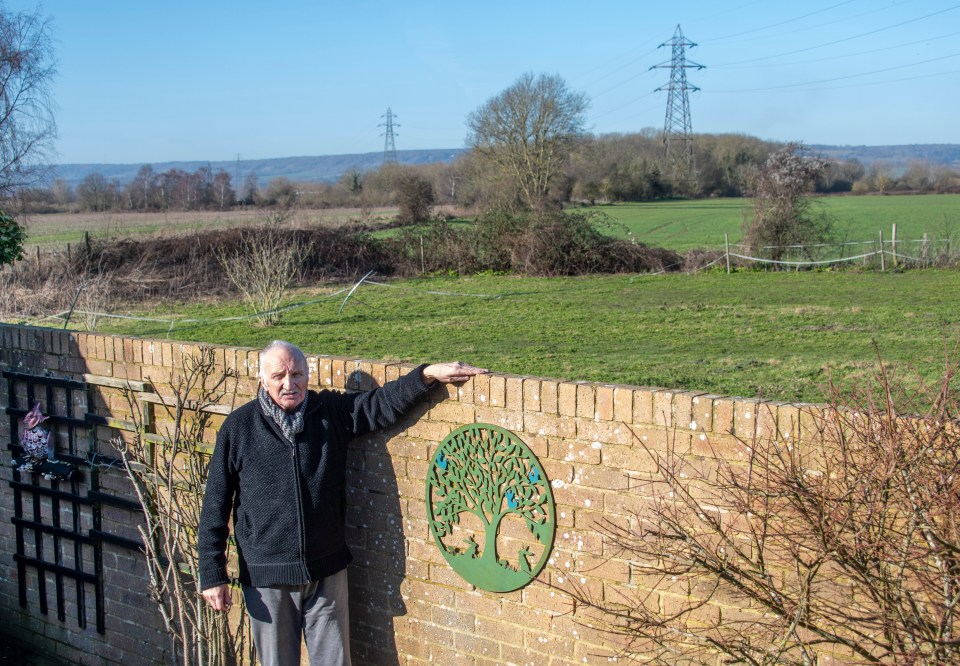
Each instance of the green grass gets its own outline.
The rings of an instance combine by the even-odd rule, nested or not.
[[[277,337],[289,339],[312,353],[410,361],[463,359],[498,371],[554,378],[654,386],[792,401],[823,401],[823,388],[831,378],[842,384],[862,383],[876,367],[875,341],[884,362],[933,380],[943,376],[944,346],[960,338],[960,271],[904,272],[705,273],[693,275],[619,276],[549,279],[488,276],[397,281],[390,287],[365,285],[356,291],[338,316],[343,294],[287,313],[281,326],[263,329],[248,322],[210,322],[176,325],[170,336],[175,339],[258,347]],[[168,317],[173,314],[210,320],[244,313],[237,303],[172,306],[145,314]],[[133,322],[107,321],[102,330],[153,337],[166,337],[169,326],[164,323]],[[300,293],[294,300],[307,301],[317,293]]]
[[[703,200],[633,203],[591,207],[584,210],[599,210],[624,226],[610,231],[621,237],[630,232],[636,239],[653,247],[664,247],[680,251],[696,248],[724,249],[724,234],[728,234],[731,244],[740,238],[742,220],[751,213],[751,201],[747,199],[707,199]],[[885,239],[890,239],[893,224],[897,224],[897,234],[900,239],[921,239],[926,233],[931,240],[948,238],[960,231],[960,195],[835,196],[819,198],[819,205],[831,217],[838,241],[875,241],[882,230]]]

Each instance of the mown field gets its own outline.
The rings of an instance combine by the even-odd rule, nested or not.
[[[750,215],[752,205],[750,199],[707,199],[703,200],[636,203],[589,207],[585,210],[599,210],[617,221],[622,227],[611,227],[610,232],[619,236],[630,234],[639,241],[655,247],[664,247],[680,251],[696,248],[723,249],[725,233],[733,244],[740,238],[742,220]],[[955,240],[960,231],[960,194],[941,195],[833,196],[819,198],[813,210],[825,212],[833,222],[836,242],[875,241],[882,230],[885,239],[890,240],[893,224],[897,225],[897,238],[919,240],[926,234],[929,240]]]
[[[100,330],[155,337],[257,347],[275,338],[287,338],[313,353],[408,361],[463,359],[503,372],[567,379],[654,386],[792,401],[822,401],[824,388],[831,380],[845,386],[862,385],[875,369],[878,355],[905,377],[917,373],[931,382],[943,377],[945,354],[960,338],[960,272],[931,270],[903,272],[704,273],[691,275],[617,276],[553,279],[488,276],[397,281],[386,286],[362,285],[337,315],[345,294],[327,297],[316,291],[296,293],[292,301],[320,300],[314,304],[287,312],[281,325],[264,329],[246,321],[212,321],[245,313],[238,303],[172,305],[140,313],[180,323],[101,320]]]

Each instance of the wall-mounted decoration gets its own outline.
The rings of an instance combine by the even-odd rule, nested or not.
[[[555,507],[550,484],[538,459],[516,435],[498,426],[477,423],[459,428],[443,440],[432,458],[426,481],[426,500],[430,530],[444,558],[459,575],[478,588],[495,592],[508,592],[521,588],[536,577],[548,561],[552,548],[556,523]]]
[[[68,480],[76,471],[76,465],[56,460],[54,440],[50,432],[42,423],[50,418],[41,412],[41,402],[36,402],[33,407],[24,417],[19,439],[23,453],[12,461],[13,466],[20,472],[31,472],[38,473],[48,480]]]

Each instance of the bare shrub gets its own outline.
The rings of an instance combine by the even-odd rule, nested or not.
[[[29,317],[37,317],[67,310],[74,292],[76,276],[72,275],[63,262],[52,262],[40,269],[34,261],[20,261],[8,267],[0,269],[0,313],[6,318]]]
[[[217,258],[226,276],[253,309],[257,319],[263,325],[274,325],[280,322],[281,314],[276,311],[290,287],[300,278],[306,258],[311,250],[310,244],[295,236],[291,237],[281,233],[274,227],[265,227],[246,231],[240,237],[239,246],[233,251],[222,250],[217,254]]]
[[[725,254],[723,251],[698,249],[693,249],[685,252],[683,256],[683,262],[684,270],[689,271],[695,271],[718,265],[727,266],[723,261]]]
[[[607,628],[625,637],[625,654],[640,655],[651,663],[715,663],[718,653],[725,663],[813,665],[834,654],[859,663],[946,665],[960,663],[960,431],[954,365],[948,364],[941,384],[908,392],[881,365],[871,386],[851,396],[831,389],[828,405],[801,416],[819,438],[797,442],[795,424],[778,423],[777,436],[741,441],[742,460],[723,459],[721,452],[702,460],[673,450],[661,453],[646,449],[657,468],[656,477],[633,490],[650,498],[646,512],[633,515],[632,525],[602,522],[606,551],[627,562],[646,590],[624,588],[598,598],[581,589],[572,591],[575,600],[601,612]]]
[[[104,275],[100,274],[83,278],[78,286],[79,293],[76,302],[76,309],[82,317],[85,329],[94,332],[103,314],[110,313],[112,309],[113,291],[110,279]]]
[[[145,524],[138,528],[145,550],[150,593],[160,612],[171,641],[170,664],[219,666],[253,662],[252,646],[244,618],[231,628],[228,614],[212,610],[200,597],[196,537],[207,473],[207,455],[203,450],[214,413],[222,410],[221,404],[234,395],[237,376],[235,371],[216,372],[214,350],[202,347],[197,354],[185,356],[181,366],[161,391],[166,394],[153,419],[148,419],[136,394],[129,392],[126,397],[137,429],[129,435],[111,440],[119,454],[143,512]],[[166,424],[160,433],[147,433],[148,423]],[[241,596],[239,600],[239,617],[245,618]]]
[[[386,245],[397,274],[439,271],[453,271],[461,274],[480,271],[499,271],[541,276],[629,272],[675,269],[682,265],[681,257],[672,251],[647,247],[643,244],[614,238],[602,232],[602,226],[613,224],[606,216],[576,212],[544,214],[540,215],[492,211],[478,217],[472,226],[457,228],[441,220],[417,227],[406,228]]]
[[[397,193],[399,201],[399,211],[396,219],[402,224],[417,224],[428,220],[431,215],[431,209],[436,201],[436,197],[432,183],[425,177],[415,171],[410,170],[400,173],[397,184]]]
[[[76,246],[70,255],[51,254],[41,267],[31,261],[20,261],[0,272],[0,311],[6,316],[41,316],[68,312],[80,287],[76,308],[78,316],[91,312],[85,324],[90,329],[97,325],[96,315],[128,303],[144,304],[159,298],[192,301],[238,293],[244,296],[258,314],[275,309],[286,290],[300,281],[315,283],[330,279],[353,280],[373,269],[382,275],[407,276],[439,272],[463,274],[492,271],[537,275],[560,275],[677,270],[683,267],[678,253],[604,235],[600,228],[610,222],[601,216],[572,212],[537,216],[501,212],[482,215],[474,224],[434,218],[422,224],[400,227],[392,238],[375,238],[371,227],[358,224],[335,227],[287,228],[275,223],[259,228],[213,230],[144,239],[96,239]]]
[[[752,183],[753,205],[753,215],[742,223],[743,241],[754,256],[767,256],[774,260],[780,260],[791,246],[809,246],[828,240],[831,228],[831,221],[824,212],[812,210],[812,200],[808,194],[812,191],[816,180],[823,172],[827,163],[822,158],[803,156],[802,145],[791,143],[770,156],[762,167],[755,170]]]
[[[137,240],[98,240],[77,249],[67,270],[75,276],[102,274],[110,278],[114,302],[140,302],[155,298],[172,298],[185,300],[221,296],[234,292],[235,288],[223,269],[220,257],[243,253],[245,244],[256,229],[228,229],[204,231],[188,235]],[[375,268],[384,273],[391,273],[375,240],[366,233],[366,228],[329,228],[285,229],[270,225],[271,233],[279,243],[289,243],[311,248],[303,265],[303,278],[317,281],[330,278],[353,278]]]
[[[434,219],[425,224],[403,228],[397,236],[386,241],[385,245],[393,272],[399,275],[412,275],[428,273],[454,272],[458,274],[466,274],[480,270],[485,266],[492,270],[499,270],[499,267],[484,263],[470,247],[467,237],[443,219]]]

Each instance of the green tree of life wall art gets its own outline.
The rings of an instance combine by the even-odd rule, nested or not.
[[[442,441],[432,459],[426,481],[426,500],[430,530],[444,558],[462,578],[479,588],[494,592],[508,592],[521,588],[535,578],[548,561],[552,548],[556,523],[555,506],[549,481],[537,458],[524,443],[511,432],[497,426],[477,423],[458,428]]]

